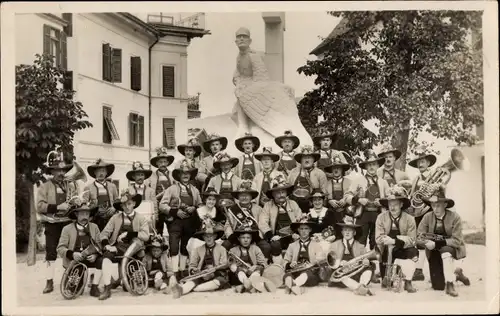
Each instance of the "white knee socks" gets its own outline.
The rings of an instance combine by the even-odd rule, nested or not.
[[[182,271],[186,270],[187,256],[181,255],[180,254],[179,261],[179,270]]]
[[[92,281],[93,286],[94,285],[98,285],[101,279],[102,273],[102,271],[97,269],[94,269],[94,277]]]
[[[402,272],[404,274],[405,280],[411,281],[412,280],[415,269],[415,263],[413,260],[409,259],[401,260],[403,259],[396,259],[395,262],[395,264],[397,264],[401,266]]]
[[[353,278],[348,277],[344,277],[341,281],[342,283],[350,289],[352,290],[356,290],[359,286],[359,283],[352,279]]]
[[[454,282],[456,278],[455,274],[454,273],[454,260],[451,255],[450,253],[443,253],[441,255],[443,263],[443,271],[444,277],[446,282]]]
[[[360,284],[367,285],[371,280],[372,276],[372,272],[371,270],[367,270],[363,272],[360,277]]]
[[[179,255],[174,255],[176,256],[172,256],[171,259],[172,265],[172,269],[174,273],[179,271]]]
[[[307,274],[305,273],[303,273],[299,275],[294,281],[295,285],[300,286],[304,285],[307,281]]]
[[[103,258],[102,269],[102,277],[104,285],[110,285],[113,272],[113,265],[111,261],[109,259],[105,258],[104,260]]]
[[[217,290],[220,286],[220,282],[217,280],[212,280],[204,283],[200,284],[194,288],[194,291],[197,292],[201,292],[212,291]]]
[[[55,261],[47,261],[46,266],[46,280],[53,280],[55,272]]]
[[[426,250],[419,250],[419,256],[418,260],[416,264],[416,269],[421,269],[423,270],[426,258],[425,251]]]

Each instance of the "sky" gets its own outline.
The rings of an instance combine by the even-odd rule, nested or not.
[[[203,117],[227,113],[231,111],[235,101],[232,77],[236,64],[237,48],[234,43],[234,33],[240,27],[246,27],[250,30],[252,39],[252,49],[259,51],[265,51],[264,22],[260,13],[253,12],[243,13],[216,13],[208,12],[205,17],[205,29],[210,30],[211,35],[193,39],[188,49],[188,95],[195,95],[200,92],[200,108]],[[315,55],[308,55],[321,41],[318,36],[326,37],[333,29],[340,19],[333,17],[324,12],[286,12],[285,21],[284,55],[285,83],[294,88],[297,98],[314,88],[314,78],[298,74],[296,70],[305,64],[308,59],[315,59]]]

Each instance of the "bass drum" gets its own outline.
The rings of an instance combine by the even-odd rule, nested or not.
[[[262,274],[262,277],[267,279],[269,280],[276,285],[276,288],[281,288],[279,287],[283,286],[284,281],[283,279],[285,272],[284,268],[281,265],[277,264],[271,264],[265,268]]]

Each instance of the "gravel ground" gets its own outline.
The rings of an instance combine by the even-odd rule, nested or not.
[[[300,298],[293,295],[286,295],[281,288],[276,293],[240,294],[234,293],[232,289],[209,293],[191,293],[176,300],[169,295],[149,289],[147,295],[138,297],[134,296],[122,291],[120,287],[112,292],[112,297],[105,301],[100,301],[88,295],[89,288],[85,288],[85,294],[72,301],[64,300],[59,291],[60,276],[64,273],[59,259],[56,270],[55,291],[49,294],[41,294],[45,284],[43,276],[43,261],[39,260],[35,266],[29,267],[23,262],[18,263],[17,283],[18,289],[17,297],[19,306],[71,306],[137,304],[157,305],[170,304],[223,304],[229,302],[234,303],[257,304],[274,303],[286,304],[299,301],[311,303],[318,302],[324,302],[333,296],[335,300],[352,299],[355,294],[345,289],[329,288],[324,285],[312,288],[307,288],[305,293]],[[460,283],[456,287],[460,298],[453,298],[440,291],[432,291],[428,278],[427,265],[425,268],[426,280],[413,283],[418,290],[416,294],[402,293],[392,293],[382,290],[379,284],[372,284],[371,288],[375,295],[371,297],[362,297],[356,296],[356,300],[367,302],[378,302],[386,300],[390,301],[397,297],[399,301],[428,301],[479,300],[485,299],[484,268],[476,264],[484,261],[486,247],[475,245],[467,245],[468,257],[462,262],[462,267],[471,281],[471,286],[467,287]]]

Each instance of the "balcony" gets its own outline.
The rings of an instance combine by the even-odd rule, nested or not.
[[[147,23],[157,26],[174,26],[193,29],[201,30],[205,30],[205,13],[200,12],[186,17],[183,17],[179,14],[166,13],[168,14],[161,13],[157,14],[148,14],[147,19]]]

